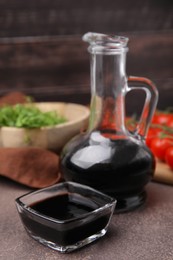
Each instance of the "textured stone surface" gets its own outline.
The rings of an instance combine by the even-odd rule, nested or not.
[[[38,243],[28,236],[23,227],[17,212],[14,201],[17,197],[29,191],[27,188],[0,176],[0,260],[60,260],[68,259],[73,260],[130,260],[173,260],[173,187],[167,185],[155,183],[151,183],[147,186],[148,198],[145,207],[144,207],[132,212],[113,216],[108,232],[105,237],[94,243],[78,251],[68,254],[61,254]]]

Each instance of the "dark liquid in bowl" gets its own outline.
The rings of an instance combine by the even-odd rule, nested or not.
[[[22,219],[25,225],[29,231],[35,236],[40,237],[46,240],[61,246],[73,245],[73,244],[83,240],[88,237],[100,231],[105,228],[109,220],[110,212],[109,208],[103,215],[94,215],[87,218],[83,218],[81,222],[80,220],[75,221],[73,218],[79,217],[96,209],[99,206],[91,199],[80,196],[77,194],[73,193],[73,195],[66,193],[65,194],[57,195],[54,197],[43,200],[30,205],[28,206],[38,213],[47,217],[53,218],[60,223],[56,224],[53,220],[48,220],[38,216],[33,217],[33,215],[29,217],[23,214]],[[67,223],[62,222],[70,219],[74,220]]]
[[[75,201],[74,196],[70,196],[67,194],[61,194],[63,195],[58,195],[54,197],[49,198],[31,205],[29,206],[33,209],[40,213],[53,218],[60,220],[67,220],[73,218],[78,217],[83,214],[90,212],[96,208],[97,207],[93,208],[93,205],[86,205],[82,203],[82,200],[76,200]]]

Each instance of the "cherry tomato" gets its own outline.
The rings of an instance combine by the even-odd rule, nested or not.
[[[147,134],[146,139],[146,143],[148,147],[151,147],[151,143],[153,139],[159,136],[159,135],[162,131],[162,129],[158,128],[156,128],[150,127]]]
[[[166,151],[165,158],[166,163],[168,164],[171,169],[173,169],[173,146],[169,147]]]
[[[167,125],[167,123],[171,120],[173,120],[173,114],[169,113],[159,112],[157,113],[153,116],[152,123],[155,124]]]
[[[151,150],[156,157],[161,160],[164,161],[165,159],[166,150],[170,147],[173,146],[173,140],[170,138],[159,138],[157,137],[153,139],[151,143]]]
[[[167,121],[167,126],[173,129],[173,118],[170,118],[168,122]]]

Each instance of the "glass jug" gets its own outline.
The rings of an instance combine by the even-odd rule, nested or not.
[[[61,158],[61,167],[65,180],[77,182],[88,185],[109,195],[117,199],[116,212],[125,212],[136,208],[145,202],[146,196],[145,185],[149,182],[153,175],[155,168],[155,161],[152,154],[145,144],[145,138],[151,119],[156,107],[158,98],[158,93],[156,88],[152,82],[147,78],[131,77],[127,78],[125,70],[125,64],[128,40],[126,37],[112,36],[96,33],[87,33],[83,36],[83,40],[89,43],[88,51],[91,55],[91,109],[88,129],[74,138],[64,147]],[[134,89],[140,89],[145,92],[145,100],[143,110],[139,121],[134,131],[129,131],[125,126],[125,95]],[[135,86],[131,87],[126,83],[129,81],[141,83],[141,86]]]

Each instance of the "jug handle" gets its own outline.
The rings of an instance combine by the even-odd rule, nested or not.
[[[138,123],[136,129],[135,133],[143,137],[145,137],[147,133],[148,129],[157,105],[158,99],[158,91],[155,85],[150,79],[143,77],[129,76],[127,80],[129,81],[127,82],[139,82],[139,84],[141,83],[146,86],[128,86],[128,88],[127,92],[133,90],[138,89],[144,91],[146,95],[144,104],[142,112]]]

